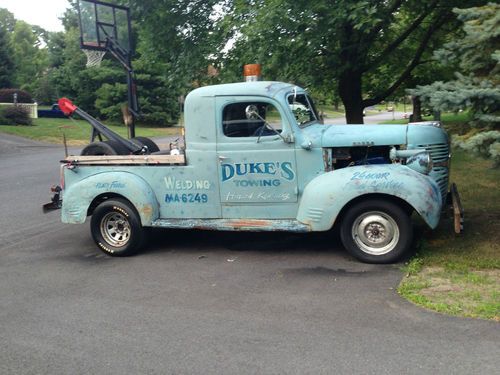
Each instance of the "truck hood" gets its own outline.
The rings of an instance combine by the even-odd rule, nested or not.
[[[306,136],[315,146],[326,147],[340,147],[363,146],[394,145],[401,145],[407,143],[407,125],[375,125],[313,125],[303,129]]]

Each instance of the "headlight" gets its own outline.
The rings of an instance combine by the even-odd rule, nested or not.
[[[424,151],[409,157],[406,160],[406,166],[420,173],[425,174],[429,174],[433,167],[432,159],[430,153],[426,151]]]

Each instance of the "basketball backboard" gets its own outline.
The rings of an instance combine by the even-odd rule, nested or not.
[[[130,45],[130,20],[129,9],[126,7],[95,0],[78,0],[78,9],[80,29],[80,43],[82,49],[100,50],[105,51],[109,39],[113,39],[114,43],[123,49],[125,53],[129,53],[131,48]]]

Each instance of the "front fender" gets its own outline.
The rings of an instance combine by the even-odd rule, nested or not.
[[[88,209],[93,200],[99,195],[113,193],[124,197],[132,203],[140,216],[142,225],[147,226],[159,217],[159,204],[153,191],[149,185],[145,180],[138,176],[128,172],[117,171],[113,172],[102,172],[83,179],[73,184],[68,188],[63,191],[63,200],[61,217],[63,222],[68,223],[84,223],[87,215]]]
[[[372,194],[384,194],[400,198],[410,204],[422,217],[431,228],[435,228],[438,224],[442,206],[442,200],[438,186],[434,180],[427,176],[414,171],[405,166],[396,164],[370,165],[349,167],[329,172],[317,177],[309,182],[304,191],[300,204],[297,217],[299,221],[310,225],[313,231],[325,231],[331,228],[343,207],[352,200],[363,195]]]

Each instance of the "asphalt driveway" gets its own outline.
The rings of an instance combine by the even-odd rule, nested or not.
[[[153,232],[150,247],[139,256],[119,259],[105,256],[97,250],[90,237],[88,225],[65,225],[60,223],[58,212],[42,215],[40,206],[49,200],[48,188],[59,180],[58,162],[63,156],[63,147],[29,141],[0,133],[0,374],[121,374],[128,373],[169,374],[256,374],[409,373],[494,374],[500,367],[500,324],[492,322],[449,317],[420,309],[400,298],[395,290],[402,276],[399,265],[366,265],[349,258],[331,234],[300,235],[277,233],[262,234],[164,230]]]

